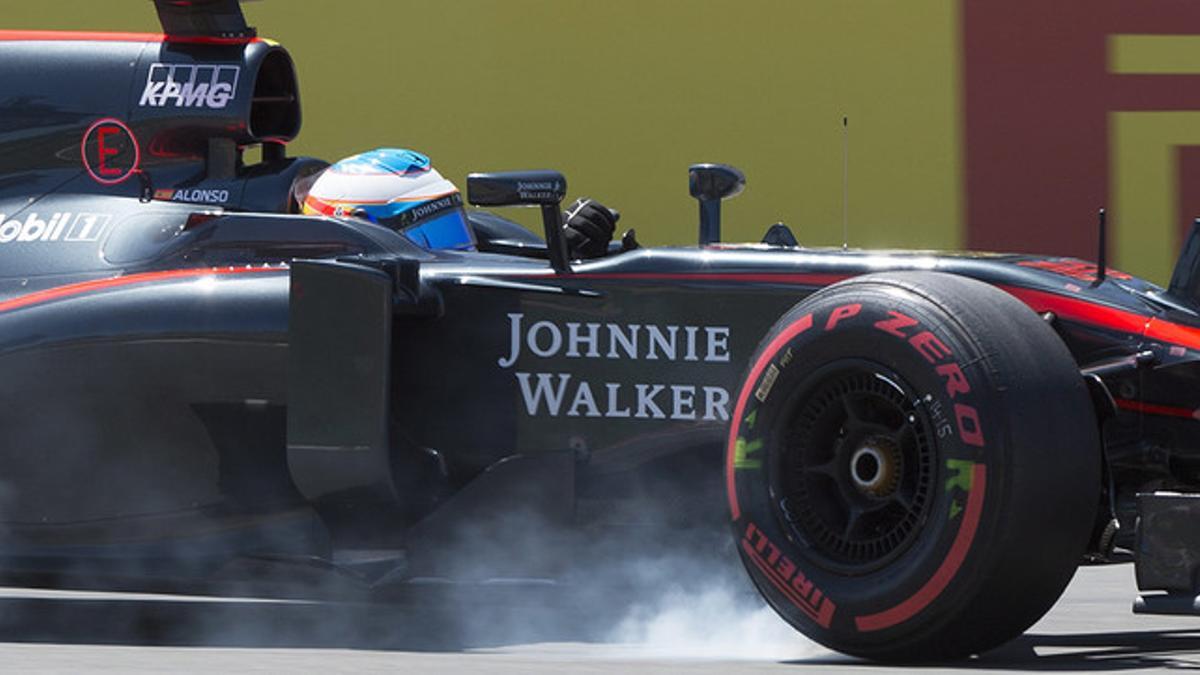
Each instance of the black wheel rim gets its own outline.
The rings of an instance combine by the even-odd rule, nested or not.
[[[780,423],[780,450],[771,486],[787,529],[805,545],[806,553],[819,565],[841,573],[863,574],[880,568],[907,550],[918,535],[932,505],[936,450],[925,408],[932,398],[918,399],[900,377],[877,364],[858,360],[834,363],[811,375],[792,398]]]

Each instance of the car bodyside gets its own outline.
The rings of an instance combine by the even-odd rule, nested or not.
[[[241,557],[286,556],[334,561],[347,551],[403,550],[392,570],[399,579],[454,574],[436,552],[446,535],[492,511],[527,511],[571,529],[665,515],[682,527],[727,521],[724,498],[733,404],[757,349],[781,315],[819,289],[874,272],[918,271],[974,278],[1004,291],[1043,317],[1070,351],[1103,429],[1104,496],[1088,555],[1107,560],[1115,547],[1134,548],[1139,493],[1194,489],[1200,482],[1200,449],[1195,441],[1200,320],[1194,298],[1081,260],[1021,254],[812,248],[786,243],[724,244],[703,226],[699,246],[646,248],[630,242],[600,259],[568,261],[486,212],[473,212],[478,251],[429,251],[382,226],[355,219],[296,214],[293,189],[327,164],[313,158],[287,158],[283,145],[300,131],[299,95],[290,58],[282,47],[248,33],[181,35],[0,32],[0,199],[0,541],[6,566],[44,569],[136,561],[139,573],[207,573]],[[264,161],[246,166],[243,149],[261,144]],[[956,409],[943,423],[960,426],[971,409]],[[1194,276],[1194,261],[1185,257],[1176,276]]]

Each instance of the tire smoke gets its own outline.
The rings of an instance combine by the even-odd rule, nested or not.
[[[743,577],[724,575],[697,579],[700,590],[689,590],[679,587],[664,589],[661,593],[633,606],[607,637],[609,641],[629,646],[641,657],[674,659],[781,660],[805,657],[824,650],[797,632],[761,601]]]

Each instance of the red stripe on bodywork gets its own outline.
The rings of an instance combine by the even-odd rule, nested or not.
[[[751,392],[762,372],[781,347],[793,338],[813,326],[812,314],[809,314],[795,321],[771,341],[764,353],[754,365],[745,381],[731,420],[727,449],[726,484],[732,519],[736,522],[740,517],[740,507],[737,499],[735,481],[735,450],[739,425]]]
[[[1200,349],[1200,329],[1170,322],[1155,318],[1150,318],[1145,333],[1146,337],[1164,342],[1182,345],[1195,349]]]
[[[1039,313],[1049,311],[1065,319],[1133,334],[1144,335],[1149,338],[1200,350],[1200,328],[1185,326],[1128,310],[1108,306],[1051,292],[1007,285],[997,285]],[[579,273],[571,276],[581,279],[626,280],[730,281],[752,283],[769,283],[826,286],[851,278],[857,275],[825,273]]]
[[[132,274],[71,284],[38,291],[6,300],[0,302],[0,313],[75,296],[129,285],[208,276],[286,271],[287,267],[249,267],[203,268],[170,270]]]
[[[1148,403],[1133,400],[1123,399],[1115,399],[1116,406],[1121,409],[1148,414],[1183,418],[1195,420],[1200,419],[1197,415],[1197,411],[1192,409],[1179,407]]]
[[[262,41],[257,37],[186,36],[157,33],[123,32],[56,31],[46,30],[0,30],[0,41],[72,41],[95,42],[169,42],[194,44],[237,45]]]
[[[1128,333],[1200,350],[1200,328],[1189,327],[1131,311],[1046,291],[1007,285],[996,285],[1040,313],[1049,311],[1065,319]],[[729,281],[752,283],[769,283],[826,286],[857,276],[849,274],[815,273],[577,273],[572,278],[595,280]],[[539,279],[545,275],[534,275]]]
[[[1200,329],[1129,311],[1043,291],[1010,286],[999,287],[1039,312],[1049,311],[1063,318],[1123,332],[1142,335],[1150,339],[1200,350]]]
[[[1126,310],[1109,307],[1078,299],[1043,291],[1010,286],[999,287],[1023,302],[1039,313],[1049,311],[1062,318],[1081,322],[1134,334],[1143,334],[1151,317]]]
[[[752,283],[774,283],[825,286],[850,278],[855,275],[843,274],[809,273],[577,273],[570,276],[574,278],[585,279],[629,280],[734,281]]]
[[[926,607],[943,592],[962,564],[971,546],[978,527],[985,495],[986,465],[976,464],[973,472],[971,488],[963,515],[963,521],[949,552],[934,574],[918,592],[893,608],[874,614],[855,617],[855,622],[859,631],[866,632],[888,628],[907,620]]]

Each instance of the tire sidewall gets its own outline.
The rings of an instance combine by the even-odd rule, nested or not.
[[[971,601],[962,581],[970,576],[986,538],[984,513],[999,510],[1009,446],[987,359],[966,330],[948,312],[907,290],[880,285],[862,285],[817,293],[783,317],[764,340],[736,402],[729,440],[727,471],[733,527],[739,551],[754,581],[769,603],[791,623],[830,647],[861,654],[876,643],[882,647],[917,632],[924,634],[936,629],[929,617],[954,615],[947,608]],[[819,368],[851,358],[870,363],[899,377],[903,389],[923,402],[914,407],[932,433],[934,452],[930,498],[917,532],[894,559],[878,569],[854,573],[835,569],[813,553],[796,529],[785,522],[776,505],[782,428]],[[745,450],[758,446],[758,458]]]

